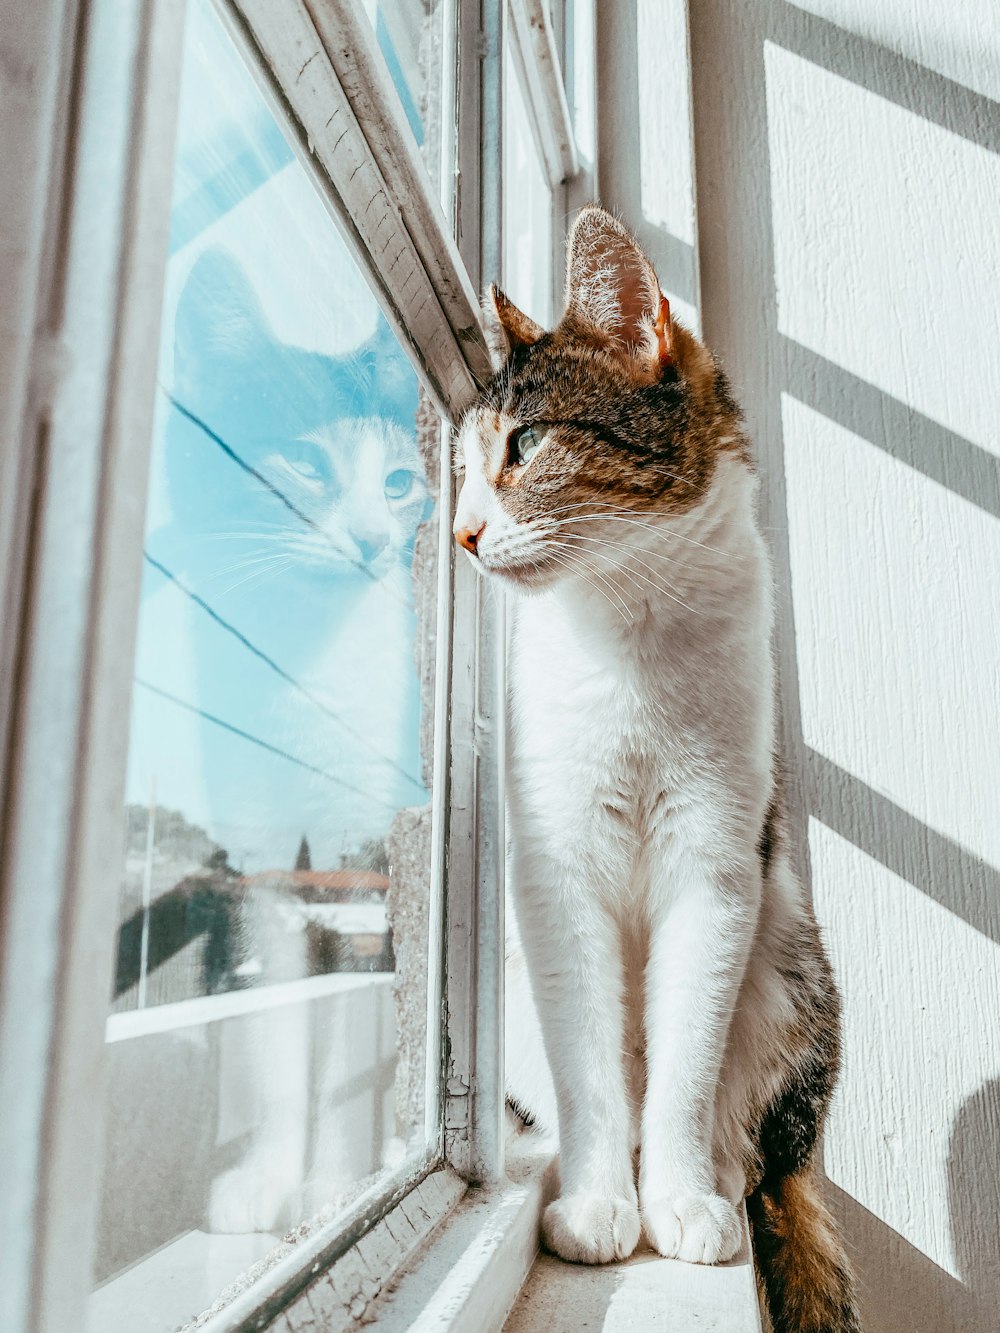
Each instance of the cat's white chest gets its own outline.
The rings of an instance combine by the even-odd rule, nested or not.
[[[563,829],[575,829],[579,839],[642,839],[651,800],[681,779],[683,766],[682,723],[662,688],[669,671],[652,643],[645,653],[622,653],[621,645],[578,625],[556,605],[541,599],[518,609],[511,663],[512,705],[509,782],[520,812],[537,824],[546,823],[553,838],[561,838]]]

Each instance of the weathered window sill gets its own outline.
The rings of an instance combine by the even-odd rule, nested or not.
[[[416,1243],[385,1247],[387,1237],[399,1230],[394,1213],[383,1221],[384,1239],[366,1238],[380,1252],[370,1265],[357,1249],[348,1253],[270,1326],[272,1333],[346,1333],[363,1325],[385,1333],[556,1333],[589,1328],[613,1331],[664,1328],[679,1333],[761,1333],[761,1320],[746,1225],[741,1253],[729,1264],[711,1268],[662,1259],[645,1248],[625,1263],[593,1268],[568,1264],[538,1252],[539,1223],[543,1207],[552,1194],[556,1179],[551,1151],[541,1149],[514,1159],[509,1183],[494,1190],[467,1190],[443,1220],[426,1230]],[[435,1188],[433,1181],[454,1176],[437,1172],[404,1202],[412,1214],[420,1189]],[[372,1276],[377,1270],[384,1275],[381,1286]]]
[[[558,1333],[562,1330],[600,1330],[604,1333],[621,1333],[660,1329],[681,1333],[761,1333],[761,1320],[745,1221],[742,1251],[728,1264],[712,1268],[662,1258],[644,1247],[625,1263],[589,1268],[567,1264],[547,1254],[539,1254],[504,1329],[504,1333]]]

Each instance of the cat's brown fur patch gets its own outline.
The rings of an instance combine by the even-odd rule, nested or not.
[[[728,449],[748,458],[739,412],[721,371],[705,348],[682,326],[673,324],[674,361],[652,382],[637,382],[633,359],[620,354],[605,336],[570,311],[556,329],[528,348],[516,348],[477,407],[476,433],[490,458],[498,457],[493,440],[499,430],[535,425],[545,429],[548,441],[529,469],[491,468],[491,479],[509,513],[520,522],[540,517],[561,505],[595,503],[596,507],[618,506],[639,512],[684,513],[704,497],[720,452]]]
[[[831,1218],[822,1200],[811,1168],[781,1179],[773,1187],[759,1189],[748,1201],[758,1274],[763,1286],[774,1333],[862,1333],[859,1316],[853,1298],[853,1279]]]

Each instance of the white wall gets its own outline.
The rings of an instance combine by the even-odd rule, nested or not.
[[[868,1333],[977,1333],[1000,1326],[1000,622],[1000,157],[1000,24],[975,0],[941,6],[926,0],[825,0],[806,6],[700,0],[691,7],[699,253],[704,331],[730,367],[758,443],[778,574],[786,749],[795,774],[816,904],[845,997],[845,1066],[824,1149],[831,1190],[861,1272]]]
[[[668,286],[699,305],[704,334],[724,360],[748,413],[764,480],[764,511],[778,576],[784,736],[803,860],[845,999],[845,1067],[824,1147],[831,1192],[862,1278],[867,1333],[984,1333],[1000,1327],[1000,417],[1000,19],[985,0],[812,0],[694,0],[689,7],[697,227],[689,234],[682,213],[692,191],[677,155],[686,138],[683,51],[649,37],[649,0],[634,0],[603,16],[601,193],[640,231]],[[679,5],[663,0],[661,37],[676,33]],[[658,164],[636,148],[635,135],[664,144]],[[651,193],[674,190],[674,211],[650,206]]]

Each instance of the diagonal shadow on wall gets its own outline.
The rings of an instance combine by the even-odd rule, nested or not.
[[[865,89],[992,152],[1000,154],[1000,103],[879,43],[870,40],[791,3],[779,2],[767,4],[767,37],[775,43],[838,76]],[[984,5],[984,22],[989,7]]]
[[[801,402],[992,515],[1000,518],[1000,458],[929,418],[889,394],[789,338],[780,337],[786,391]]]
[[[1000,1272],[1000,1240],[996,1228],[996,1220],[1000,1215],[1000,1078],[985,1083],[962,1104],[952,1127],[948,1160],[949,1209],[956,1264],[966,1287],[986,1303],[996,1289]],[[989,1307],[984,1305],[985,1319],[980,1327],[989,1328]],[[984,1021],[995,1022],[995,1015],[984,1015]]]
[[[763,54],[769,41],[992,152],[1000,152],[1000,116],[995,102],[890,50],[781,0],[701,0],[690,6],[698,214],[698,249],[705,332],[731,373],[756,442],[762,482],[762,514],[770,532],[779,593],[776,643],[781,670],[783,740],[790,764],[795,836],[805,842],[805,815],[814,816],[993,940],[1000,941],[1000,872],[805,745],[799,710],[795,615],[791,601],[781,393],[788,393],[993,515],[1000,516],[998,464],[988,452],[952,433],[898,400],[781,336],[777,316],[770,144]],[[954,1123],[948,1163],[948,1196],[937,1172],[919,1159],[900,1164],[900,1178],[888,1182],[901,1217],[912,1211],[916,1239],[921,1220],[949,1213],[958,1280],[848,1194],[830,1185],[833,1207],[856,1261],[862,1283],[866,1333],[983,1333],[997,1326],[997,1200],[991,1190],[998,1168],[983,1144],[997,1142],[1000,1084],[988,1083],[962,1106]],[[852,1124],[860,1172],[868,1155],[878,1156],[877,1127],[858,1119]],[[965,1089],[941,1088],[943,1118]],[[910,1054],[901,1068],[907,1077],[920,1078],[919,1062]],[[890,1080],[896,1071],[870,1069],[865,1077]],[[946,1127],[927,1125],[928,1137]]]
[[[835,832],[993,940],[1000,943],[1000,871],[957,842],[936,831],[849,772],[816,751],[806,748],[804,752],[807,800],[810,813]]]
[[[991,1312],[971,1291],[845,1191],[828,1181],[823,1192],[843,1235],[847,1236],[864,1308],[865,1333],[953,1333],[985,1333],[991,1326]]]

